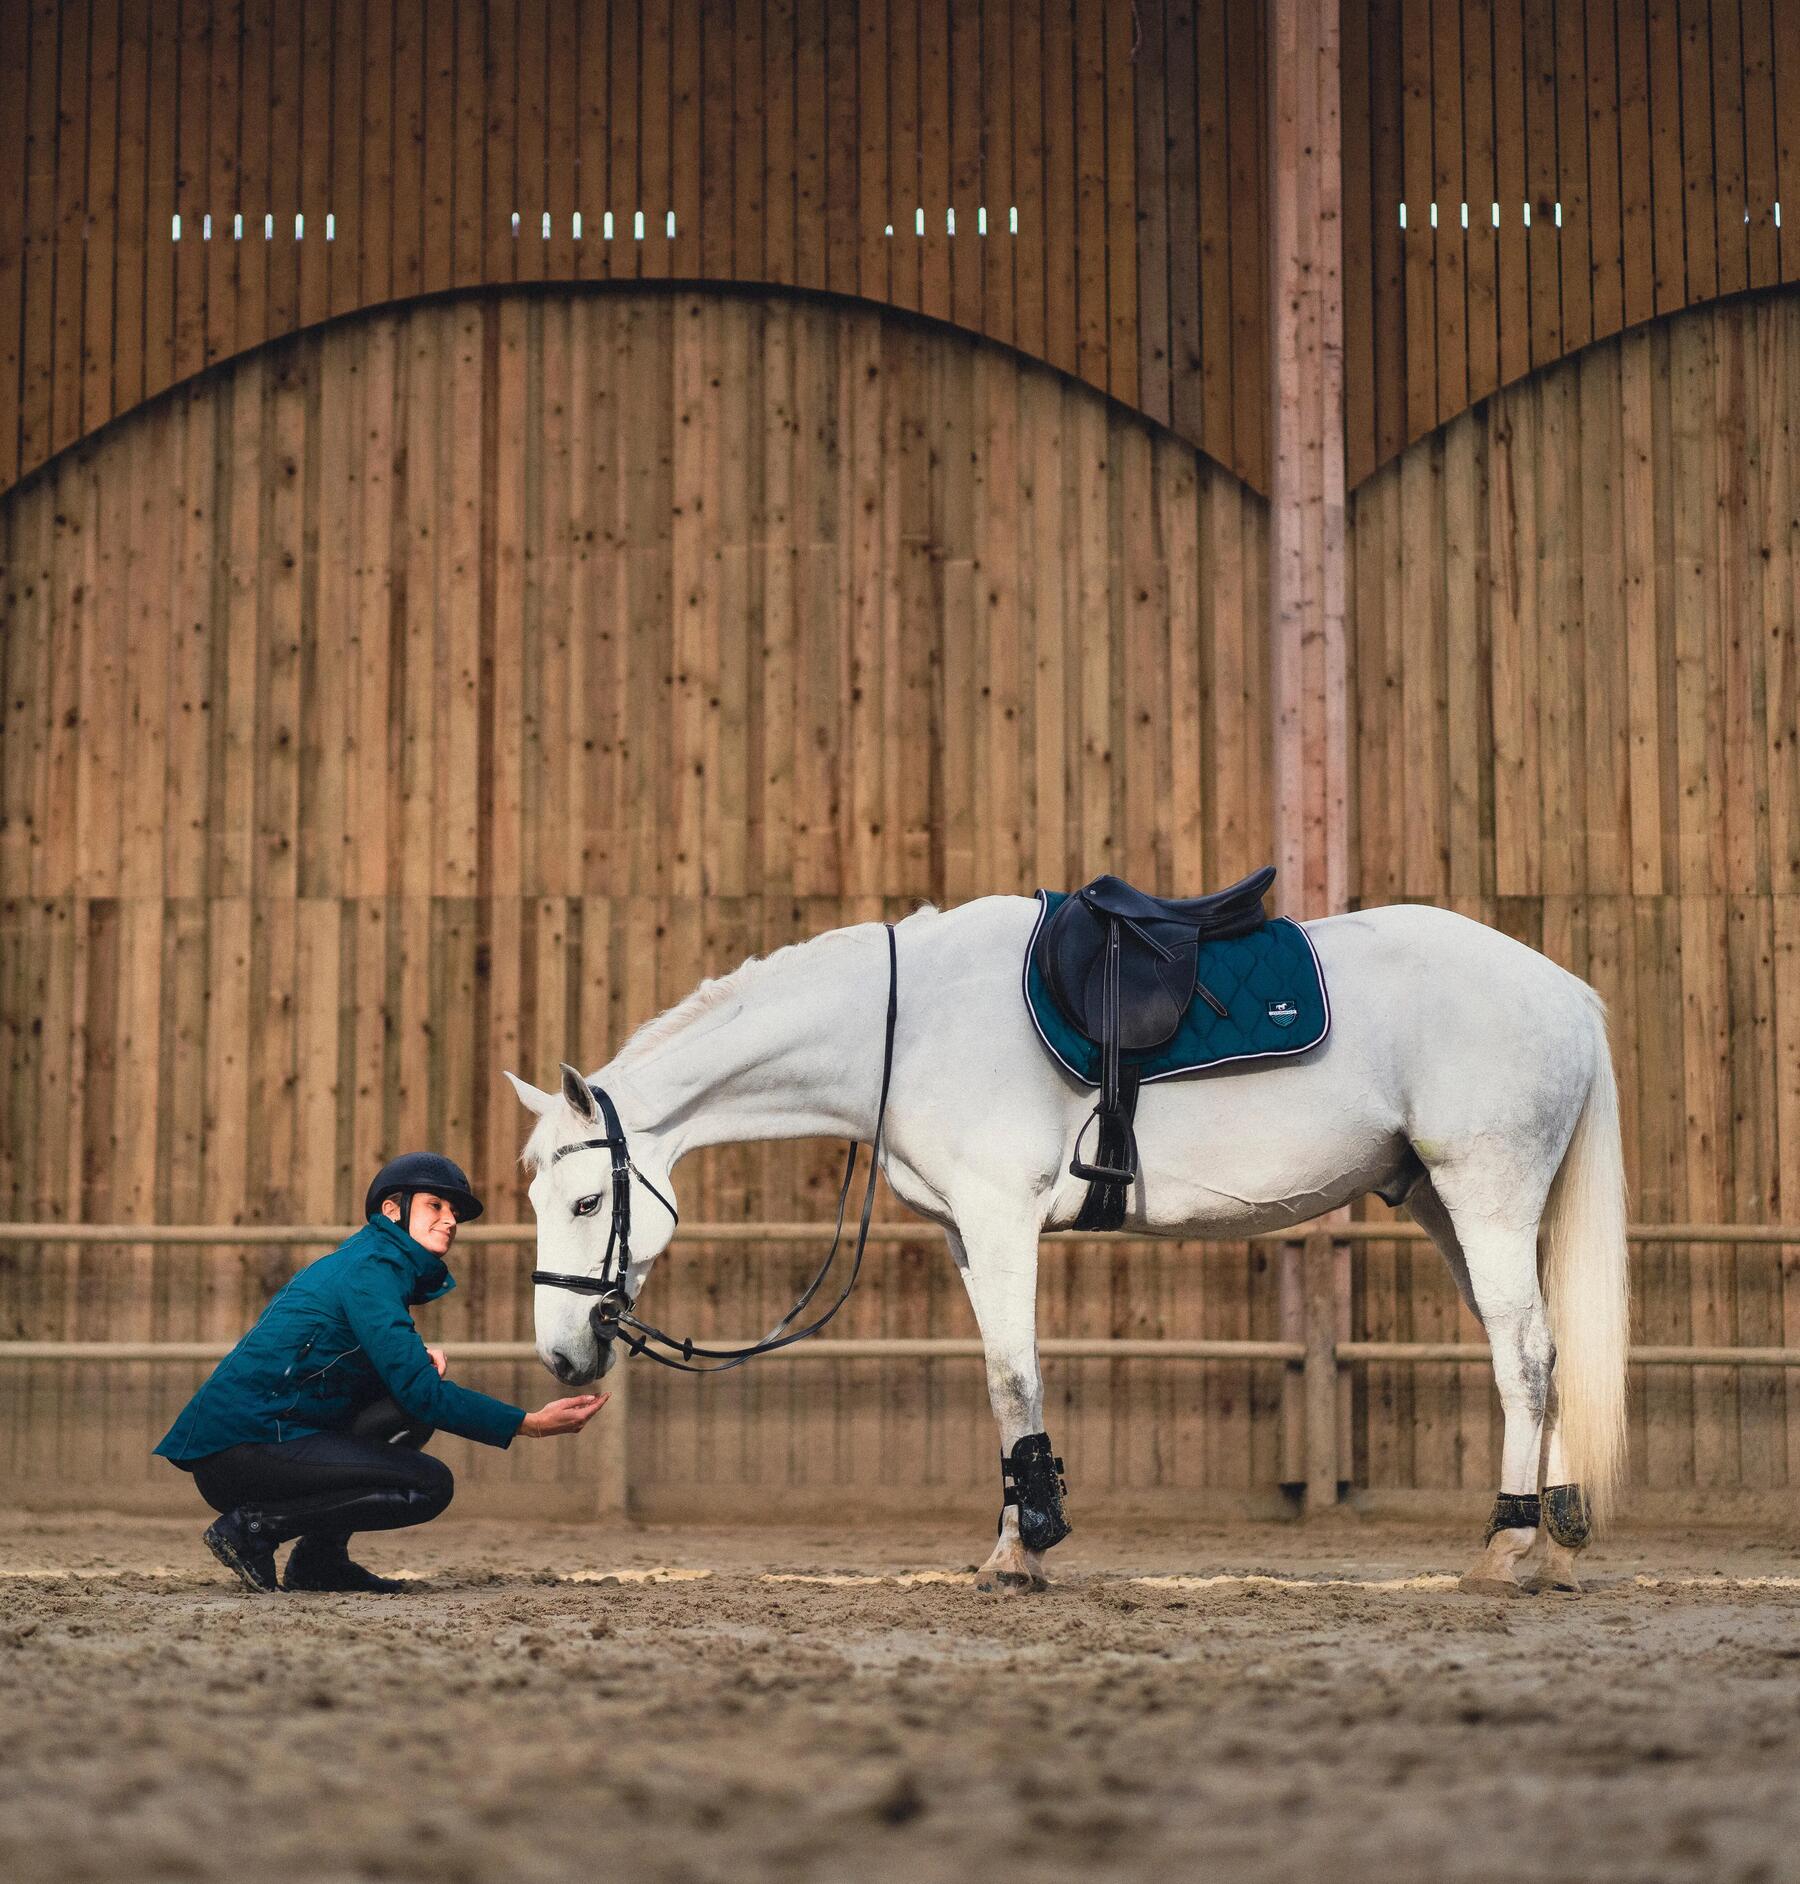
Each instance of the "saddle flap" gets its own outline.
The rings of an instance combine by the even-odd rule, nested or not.
[[[1122,948],[1120,960],[1119,1015],[1119,1047],[1127,1051],[1147,1050],[1162,1045],[1173,1036],[1194,993],[1197,962],[1197,943],[1191,936],[1159,955],[1143,948]],[[1083,1016],[1096,1020],[1104,1014],[1106,951],[1103,945],[1088,967],[1080,985],[1079,1010]]]

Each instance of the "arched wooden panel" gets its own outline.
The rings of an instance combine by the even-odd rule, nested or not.
[[[1704,301],[1800,277],[1800,8],[1770,0],[1344,0],[1343,68],[1347,472],[1352,485],[1471,403],[1597,340]]]
[[[450,0],[0,0],[0,488],[132,406],[212,364],[340,313],[454,288],[531,281],[676,279],[782,284],[912,309],[1019,348],[1143,411],[1266,489],[1262,8],[1243,0]]]
[[[1697,309],[1593,347],[1466,412],[1368,480],[1351,502],[1351,636],[1357,759],[1352,867],[1364,905],[1409,898],[1448,904],[1517,934],[1594,983],[1609,1003],[1635,1218],[1643,1220],[1781,1222],[1800,1218],[1800,656],[1792,442],[1800,425],[1800,297],[1787,294]],[[1646,1370],[1633,1384],[1633,1473],[1647,1487],[1800,1484],[1800,1387],[1771,1372]],[[1640,1341],[1774,1345],[1800,1336],[1800,1275],[1791,1252],[1650,1246],[1634,1256]],[[1371,1369],[1365,1431],[1372,1484],[1440,1479],[1471,1446],[1485,1470],[1492,1398],[1483,1373],[1454,1378]],[[1460,1321],[1454,1298],[1416,1253],[1372,1247],[1362,1268],[1363,1323],[1371,1337],[1449,1338]]]
[[[1170,890],[1229,879],[1267,856],[1264,506],[1234,478],[1088,388],[971,337],[849,303],[650,290],[475,295],[360,316],[222,365],[102,432],[0,499],[6,714],[0,728],[0,1210],[12,1217],[289,1222],[349,1217],[383,1154],[427,1141],[465,1158],[499,1219],[527,1216],[515,1161],[525,1119],[500,1073],[601,1061],[634,1023],[749,955],[837,923],[1115,868]],[[989,1487],[992,1445],[979,1368],[938,1363],[856,1374],[816,1368],[713,1389],[643,1382],[644,1484],[871,1483],[897,1457],[938,1487]],[[1095,1485],[1272,1487],[1277,1381],[1246,1369],[1078,1363],[1059,1375],[1067,1432]],[[0,1249],[0,1326],[49,1338],[234,1335],[286,1271],[286,1254]],[[1266,1252],[1047,1251],[1046,1331],[1272,1335],[1278,1314]],[[682,1170],[683,1204],[697,1218],[825,1216],[840,1153],[781,1146],[708,1154]],[[728,1333],[773,1322],[816,1250],[684,1253],[657,1277],[658,1308],[674,1322]],[[936,1235],[877,1258],[843,1325],[854,1333],[967,1330],[961,1291]],[[439,1326],[491,1339],[527,1330],[521,1254],[472,1249]],[[103,1476],[130,1477],[165,1397],[139,1381],[127,1431]],[[1129,1408],[1154,1402],[1168,1418],[1153,1449],[1125,1434]],[[58,1426],[39,1399],[18,1424],[54,1456]]]

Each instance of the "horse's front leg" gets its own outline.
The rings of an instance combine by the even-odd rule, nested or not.
[[[1037,1235],[964,1226],[948,1233],[951,1252],[971,1300],[984,1347],[990,1400],[1000,1434],[1003,1500],[996,1545],[977,1577],[978,1589],[1011,1592],[1044,1589],[1042,1554],[1071,1531],[1064,1513],[1061,1466],[1043,1429],[1043,1395],[1035,1326]]]

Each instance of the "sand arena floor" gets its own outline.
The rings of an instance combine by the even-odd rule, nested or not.
[[[417,1592],[391,1598],[249,1598],[198,1551],[197,1524],[0,1517],[0,1874],[17,1884],[46,1880],[614,1880],[1333,1879],[1775,1880],[1800,1877],[1800,1552],[1733,1534],[1627,1533],[1592,1553],[1589,1595],[1508,1601],[1460,1596],[1444,1582],[1470,1554],[1468,1537],[1369,1522],[1131,1534],[1090,1522],[1056,1554],[1061,1584],[1042,1597],[995,1599],[934,1576],[971,1559],[966,1529],[627,1532],[446,1522],[414,1537],[365,1540],[367,1562],[418,1575]]]

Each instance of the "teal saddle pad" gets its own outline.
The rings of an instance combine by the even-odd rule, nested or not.
[[[1310,1050],[1324,1040],[1330,1028],[1330,1006],[1321,966],[1304,928],[1288,918],[1274,918],[1245,936],[1200,943],[1197,976],[1228,1010],[1223,1018],[1197,993],[1191,998],[1174,1036],[1159,1048],[1121,1053],[1121,1064],[1138,1068],[1142,1084],[1216,1067],[1287,1057]],[[1065,1020],[1033,959],[1033,947],[1027,946],[1024,975],[1025,999],[1036,1030],[1053,1057],[1077,1079],[1093,1087],[1100,1083],[1101,1050]],[[1065,895],[1039,889],[1040,908],[1032,939]]]

